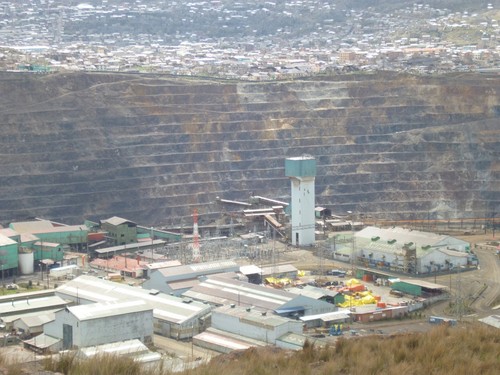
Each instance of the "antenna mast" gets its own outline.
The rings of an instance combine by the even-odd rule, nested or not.
[[[192,252],[193,262],[200,262],[200,248],[199,241],[198,220],[198,210],[195,208],[193,211],[193,237]]]

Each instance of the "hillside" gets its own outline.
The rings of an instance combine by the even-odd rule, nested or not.
[[[268,348],[252,349],[214,358],[209,365],[183,372],[183,375],[213,374],[224,375],[236,374],[247,375],[255,374],[270,375],[277,374],[300,375],[345,375],[379,374],[396,375],[405,374],[409,375],[432,374],[496,374],[500,361],[498,354],[500,347],[500,336],[497,331],[483,326],[452,328],[440,327],[424,334],[405,334],[390,336],[377,336],[362,338],[342,338],[332,347],[321,348],[306,345],[302,351],[292,353]]]
[[[213,358],[208,364],[202,364],[198,367],[180,372],[173,372],[164,367],[147,369],[141,369],[139,363],[133,362],[131,358],[117,358],[110,355],[103,355],[88,361],[78,362],[70,352],[60,357],[47,358],[42,364],[45,370],[72,375],[95,373],[106,375],[153,375],[165,375],[175,373],[182,375],[252,375],[256,374],[267,375],[283,374],[292,375],[361,375],[367,374],[408,375],[437,374],[441,375],[474,374],[490,375],[497,374],[500,363],[500,336],[497,330],[487,326],[477,324],[469,326],[460,324],[456,327],[439,326],[427,333],[416,333],[387,336],[376,335],[359,338],[350,336],[343,337],[329,347],[318,347],[307,343],[301,351],[284,350],[273,347],[252,348],[244,351],[237,351]],[[13,364],[6,366],[6,372],[1,372],[6,361],[0,354],[0,373],[24,374],[19,365]],[[33,373],[31,367],[27,373]]]
[[[209,220],[205,215],[226,209],[215,204],[216,196],[245,201],[251,193],[283,200],[289,199],[289,182],[284,175],[285,157],[309,154],[317,158],[316,196],[318,205],[328,206],[340,214],[349,210],[379,218],[415,219],[494,216],[500,209],[500,126],[499,76],[467,74],[432,77],[418,77],[387,73],[350,75],[267,83],[217,81],[148,75],[101,73],[36,74],[0,73],[0,98],[1,152],[0,219],[5,222],[39,216],[78,224],[85,218],[105,218],[116,214],[144,224],[171,224],[181,217],[187,218],[195,207],[200,210],[202,220]]]

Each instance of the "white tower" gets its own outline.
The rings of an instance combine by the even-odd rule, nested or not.
[[[315,241],[315,186],[316,164],[315,157],[303,155],[305,156],[288,158],[285,161],[285,175],[291,179],[291,211],[292,233],[292,245],[303,246],[313,245]]]

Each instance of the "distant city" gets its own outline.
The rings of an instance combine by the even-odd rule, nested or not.
[[[462,71],[495,71],[500,67],[500,11],[491,3],[470,4],[471,10],[439,9],[425,3],[398,2],[408,5],[382,8],[374,5],[361,9],[349,9],[349,2],[320,0],[260,1],[245,2],[223,1],[142,1],[92,0],[87,2],[52,0],[0,1],[0,70],[45,72],[60,71],[107,71],[157,73],[254,80],[286,79],[317,74],[330,74],[353,71],[395,70],[413,73],[428,74]],[[358,2],[350,6],[361,8]]]

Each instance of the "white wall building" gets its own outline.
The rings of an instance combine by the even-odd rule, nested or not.
[[[278,338],[288,333],[303,333],[302,321],[285,318],[275,315],[252,310],[251,308],[243,308],[232,305],[230,306],[222,306],[212,311],[212,327],[227,332],[271,344],[275,344]]]
[[[141,286],[145,289],[154,289],[164,293],[179,296],[200,282],[199,277],[218,273],[233,272],[238,272],[240,267],[234,260],[224,260],[220,261],[198,263],[186,265],[172,266],[151,270],[150,279],[146,280]]]
[[[55,313],[55,320],[44,325],[44,334],[61,340],[61,349],[66,349],[86,347],[133,339],[137,339],[146,344],[151,343],[153,334],[153,308],[143,300],[122,300],[119,301],[67,307]]]
[[[99,302],[117,301],[133,299],[146,301],[153,308],[154,332],[164,336],[182,339],[191,337],[206,328],[211,309],[209,305],[194,301],[160,293],[156,290],[148,290],[101,279],[91,276],[81,276],[62,285],[56,289],[56,294],[65,300],[80,304],[89,304]]]
[[[352,244],[336,248],[334,252],[334,258],[349,261],[353,257],[356,264],[379,269],[415,274],[423,274],[451,270],[460,267],[477,263],[477,259],[470,251],[470,243],[450,236],[401,228],[400,227],[386,228],[368,227],[355,234],[355,243],[354,250]]]

